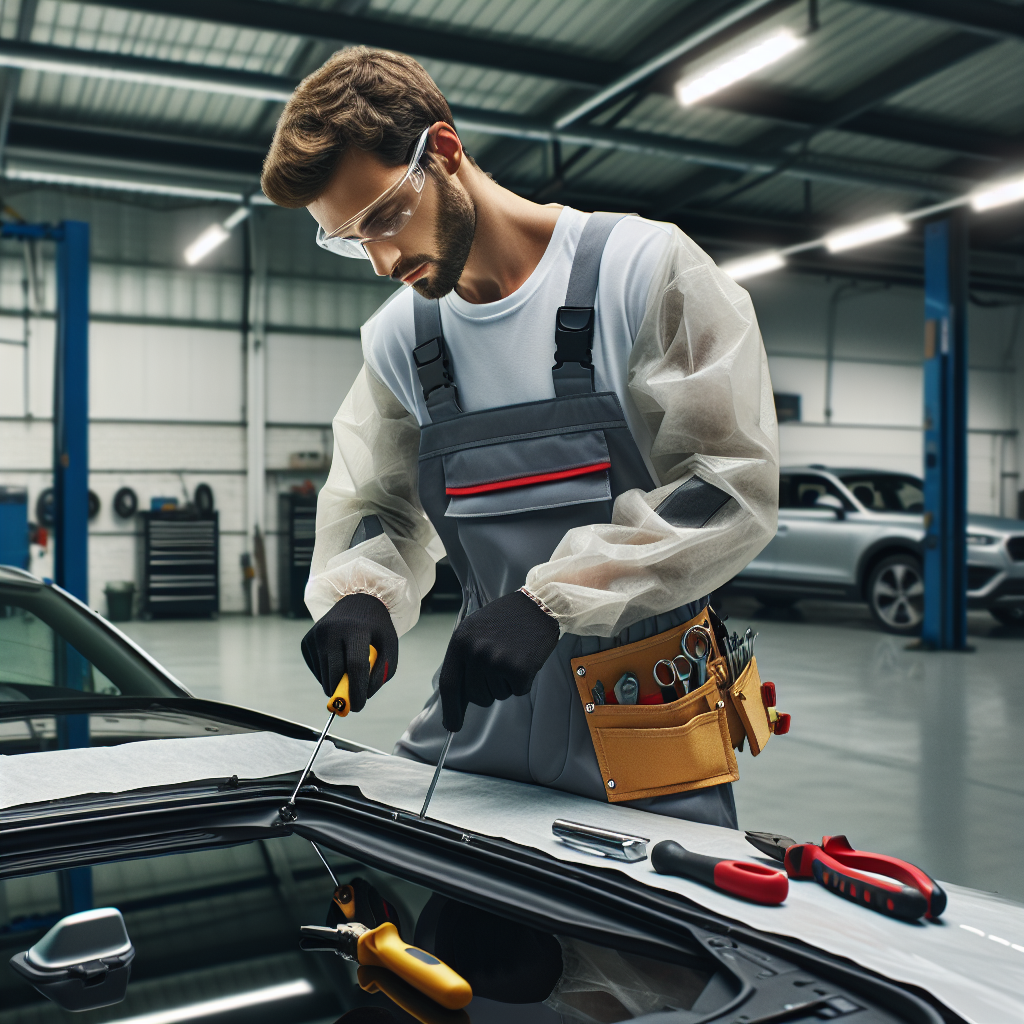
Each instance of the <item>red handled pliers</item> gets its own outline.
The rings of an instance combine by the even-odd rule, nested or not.
[[[890,916],[909,921],[925,916],[933,921],[945,910],[947,896],[937,882],[915,865],[891,856],[855,850],[845,836],[824,836],[820,844],[797,842],[791,838],[771,833],[746,831],[747,841],[760,851],[783,863],[790,879],[813,879],[842,897]],[[886,876],[896,881],[881,880],[877,875]]]

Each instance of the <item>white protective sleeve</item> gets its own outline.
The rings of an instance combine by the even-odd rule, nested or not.
[[[528,591],[558,619],[562,633],[611,636],[634,622],[707,595],[741,570],[775,536],[778,502],[778,441],[773,394],[764,351],[750,297],[680,230],[676,229],[649,290],[646,311],[629,359],[629,390],[654,439],[650,455],[660,486],[651,492],[629,491],[616,498],[611,523],[570,529],[547,562],[533,568],[525,581]],[[360,591],[379,597],[390,610],[399,636],[417,622],[420,601],[433,584],[435,563],[445,552],[418,499],[418,424],[372,370],[364,366],[334,421],[335,451],[331,472],[318,501],[316,541],[305,603],[317,619],[342,596]],[[694,474],[724,491],[732,498],[702,529],[677,528],[664,521],[653,509]],[[386,534],[347,548],[361,518],[377,514]]]
[[[331,470],[317,502],[316,538],[305,602],[315,620],[325,614],[341,596],[363,592],[379,598],[389,609],[398,635],[405,633],[417,622],[421,599],[433,586],[436,562],[445,555],[443,547],[418,499],[418,461],[419,427],[415,419],[365,364],[333,421],[335,445]],[[385,532],[350,548],[349,544],[363,517],[377,515]]]
[[[676,229],[650,288],[646,310],[628,362],[628,388],[654,438],[650,456],[661,486],[650,492],[631,490],[616,498],[611,523],[574,528],[567,533],[547,562],[532,568],[525,588],[558,619],[562,632],[611,637],[634,622],[707,595],[736,575],[776,534],[778,505],[778,432],[767,360],[750,296],[683,233]],[[675,528],[653,511],[678,485],[695,475],[729,494],[732,499],[702,528]]]

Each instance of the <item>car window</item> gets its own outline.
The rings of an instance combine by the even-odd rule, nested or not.
[[[184,697],[188,694],[106,623],[55,588],[31,581],[7,583],[0,577],[0,703],[60,699],[135,696]]]
[[[814,474],[785,474],[780,477],[780,509],[813,508],[821,495],[830,494],[840,499],[848,509],[851,505],[828,479]]]
[[[923,484],[919,479],[908,475],[889,473],[861,473],[839,474],[845,485],[862,505],[869,510],[883,512],[914,513],[922,513],[924,509],[923,500]]]
[[[59,688],[120,697],[121,690],[52,628],[25,607],[0,604],[0,701],[23,700],[27,692],[35,693],[40,686],[48,689],[42,696],[55,696]]]

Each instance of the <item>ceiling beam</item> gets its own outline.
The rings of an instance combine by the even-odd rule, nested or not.
[[[258,30],[310,37],[321,42],[360,44],[408,53],[423,57],[564,81],[573,85],[590,88],[602,86],[614,80],[623,70],[618,64],[549,48],[536,47],[469,33],[438,30],[403,19],[386,20],[270,0],[100,0],[103,6],[173,17],[230,25],[248,30]],[[78,0],[93,3],[97,0]]]
[[[453,108],[457,128],[486,134],[549,143],[556,140],[564,144],[637,153],[743,172],[788,174],[804,178],[871,187],[891,188],[944,196],[964,190],[965,180],[896,166],[869,165],[812,155],[794,161],[784,154],[760,153],[756,149],[717,145],[695,140],[588,125],[572,126],[559,130],[543,120],[468,108]],[[288,95],[291,83],[282,78],[120,55],[0,40],[0,63],[4,60],[66,73],[119,77],[123,79],[257,97],[282,99]]]
[[[948,151],[987,161],[1011,160],[1024,155],[1024,140],[1018,137],[1009,137],[884,109],[866,111],[842,122],[840,130],[891,141],[905,142]],[[705,105],[734,112],[761,117],[802,129],[819,127],[828,124],[830,119],[830,105],[811,96],[759,84],[756,89],[732,90],[703,100]]]
[[[1024,39],[1024,7],[990,0],[854,0],[859,3],[895,12],[914,15],[943,22],[971,32],[992,37]]]

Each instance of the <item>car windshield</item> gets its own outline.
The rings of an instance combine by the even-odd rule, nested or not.
[[[27,576],[19,578],[0,577],[0,702],[4,704],[59,699],[145,697],[181,697],[187,695],[111,627],[55,589]]]
[[[881,512],[912,513],[923,513],[923,484],[921,480],[909,475],[890,473],[860,471],[856,472],[840,472],[836,474],[861,505],[870,511]]]

